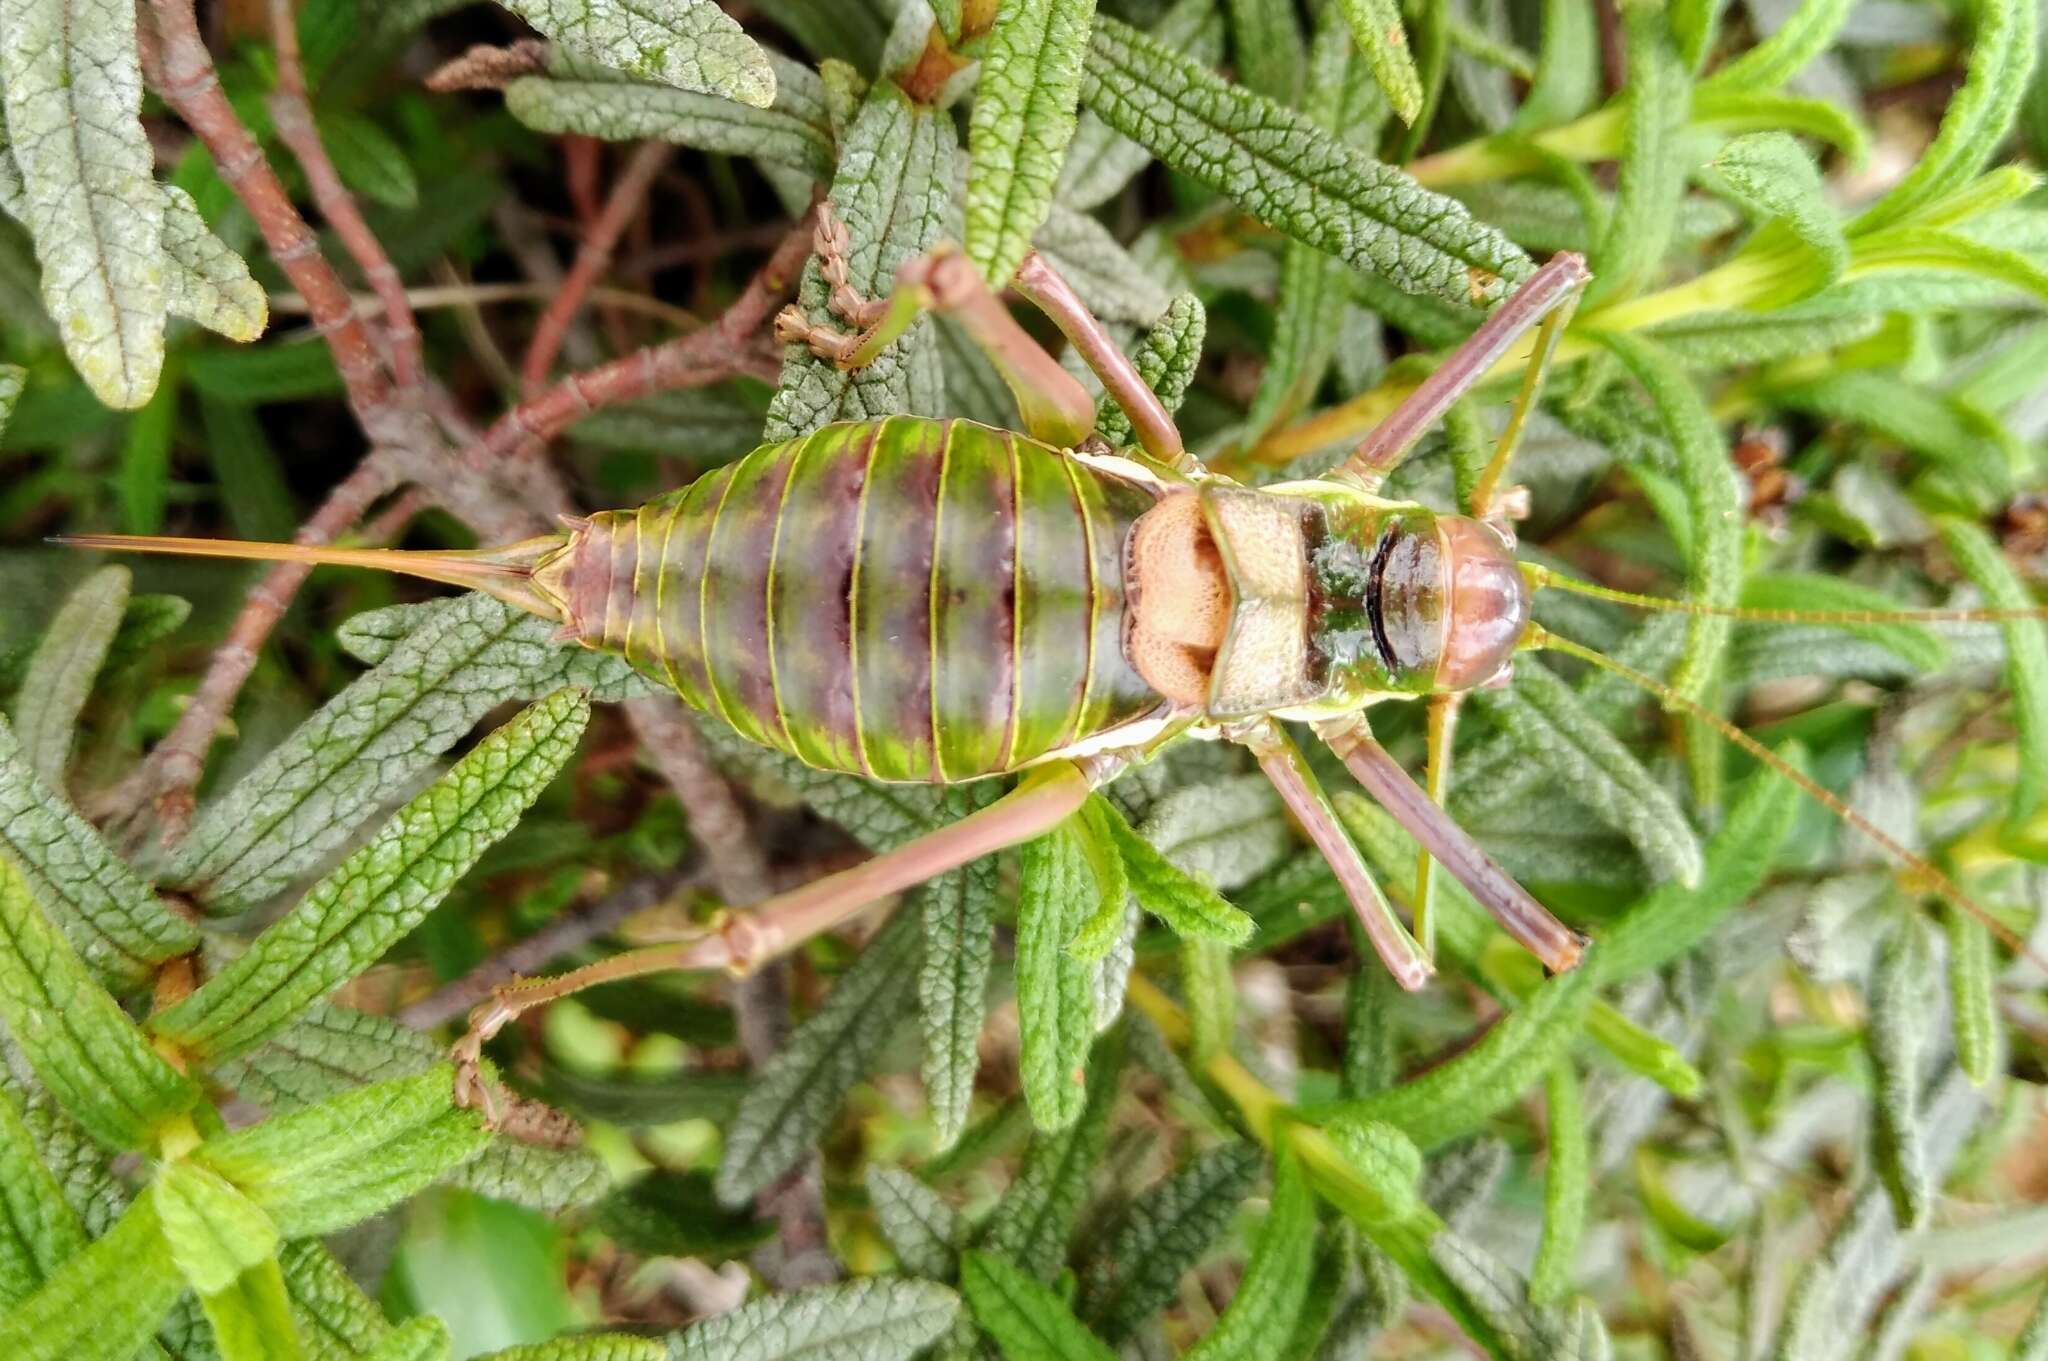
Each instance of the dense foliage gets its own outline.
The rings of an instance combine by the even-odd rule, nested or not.
[[[952,321],[926,319],[853,374],[773,337],[786,298],[822,318],[832,286],[809,253],[818,195],[848,229],[850,285],[876,296],[905,261],[949,241],[998,286],[1034,248],[1072,280],[1215,468],[1255,483],[1329,468],[1553,251],[1585,252],[1593,270],[1514,469],[1530,495],[1520,553],[1617,587],[1762,608],[2028,607],[2048,574],[2048,212],[2027,163],[2048,148],[2037,0],[503,0],[0,0],[0,1358],[596,1361],[1382,1357],[2047,1358],[2042,1084],[2048,1075],[2048,631],[2041,623],[1766,625],[1541,597],[1538,618],[1722,714],[1954,879],[1984,915],[1944,897],[1696,718],[1673,718],[1613,673],[1534,655],[1464,707],[1448,807],[1516,876],[1593,940],[1582,967],[1547,978],[1452,882],[1434,876],[1437,981],[1403,995],[1373,961],[1332,877],[1241,750],[1191,742],[1132,772],[1052,836],[946,876],[750,977],[661,974],[536,1010],[488,1045],[493,1120],[459,1102],[448,1047],[492,985],[714,927],[773,893],[957,820],[993,796],[822,776],[747,743],[507,605],[360,573],[83,558],[38,540],[88,529],[459,547],[541,533],[559,513],[640,503],[756,446],[836,420],[910,412],[1018,423],[1010,394]],[[1393,477],[1394,495],[1465,505],[1521,375],[1505,363]],[[1397,905],[1416,896],[1415,844],[1330,763],[1341,819]],[[1379,734],[1419,766],[1423,720],[1388,705]],[[1128,441],[1131,419],[1105,396],[1098,429]]]

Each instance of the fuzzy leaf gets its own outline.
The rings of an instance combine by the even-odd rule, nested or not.
[[[1076,134],[1069,145],[1055,201],[1075,212],[1087,212],[1113,197],[1152,161],[1151,153],[1117,132],[1093,112],[1082,112]],[[1177,0],[1149,31],[1155,40],[1172,51],[1185,53],[1202,66],[1213,66],[1222,56],[1224,25],[1217,11],[1217,0]]]
[[[1268,780],[1255,774],[1183,786],[1156,802],[1138,832],[1175,868],[1227,892],[1241,886],[1292,852],[1297,842]]]
[[[1229,1225],[1263,1169],[1265,1160],[1257,1145],[1243,1141],[1224,1144],[1197,1156],[1186,1166],[1136,1197],[1125,1212],[1114,1237],[1094,1255],[1080,1285],[1079,1312],[1107,1341],[1119,1344],[1175,1297],[1187,1272],[1193,1269]]]
[[[1983,1086],[1998,1072],[2001,1026],[1997,1003],[1992,938],[1986,925],[1952,905],[1945,908],[1943,917],[1948,943],[1948,987],[1958,1064],[1975,1085]]]
[[[2018,827],[2048,800],[2048,626],[2039,621],[2021,621],[2001,625],[2007,649],[2006,672],[2018,734],[2019,759],[2007,824]],[[1989,534],[1971,521],[1946,516],[1937,522],[1944,544],[1962,572],[1976,585],[1991,606],[1999,608],[2033,608],[2037,603]]]
[[[1530,1297],[1539,1304],[1559,1304],[1570,1294],[1580,1240],[1585,1229],[1590,1186],[1589,1151],[1586,1125],[1577,1074],[1568,1057],[1554,1063],[1546,1079],[1547,1126],[1549,1134],[1549,1161],[1545,1172],[1543,1227],[1529,1283]]]
[[[1476,221],[1455,201],[1422,189],[1414,181],[1314,127],[1304,116],[1217,79],[1198,64],[1106,17],[1097,23],[1082,99],[1111,126],[1145,146],[1174,168],[1230,197],[1264,223],[1408,292],[1469,304],[1489,304],[1531,271],[1527,258],[1496,231]]]
[[[922,1074],[940,1148],[949,1147],[966,1126],[979,1065],[979,1042],[987,1005],[987,985],[993,962],[993,921],[997,899],[997,861],[990,857],[940,876],[924,885],[917,908],[922,924],[922,957],[918,967],[916,995],[924,1043]],[[948,791],[941,810],[952,818],[972,812],[977,796],[967,790]]]
[[[1935,1190],[1926,1150],[1920,1100],[1939,1004],[1939,987],[1929,926],[1917,913],[1902,917],[1879,958],[1869,997],[1870,1016],[1866,1036],[1877,1082],[1872,1128],[1874,1161],[1891,1199],[1896,1220],[1904,1226],[1917,1226],[1928,1211]]]
[[[166,1242],[186,1281],[204,1296],[228,1289],[242,1273],[272,1259],[281,1241],[276,1227],[250,1199],[218,1173],[183,1159],[166,1164],[155,1177],[155,1199]]]
[[[784,1174],[817,1144],[853,1085],[869,1075],[879,1055],[908,1014],[915,999],[914,980],[919,961],[920,913],[898,910],[836,984],[822,1006],[797,1029],[788,1042],[756,1076],[728,1127],[716,1185],[720,1199],[730,1206],[745,1203]]]
[[[1177,410],[1197,369],[1206,331],[1206,313],[1197,295],[1186,293],[1175,296],[1164,314],[1144,336],[1133,359],[1140,375],[1170,411]],[[1097,403],[1097,431],[1113,445],[1128,445],[1136,442],[1130,420],[1107,392]]]
[[[1087,1103],[1080,1118],[1062,1131],[1036,1133],[1017,1174],[986,1223],[982,1245],[1006,1257],[1043,1282],[1051,1280],[1061,1268],[1096,1165],[1103,1152],[1119,1083],[1122,1055],[1120,1032],[1113,1029],[1098,1046],[1088,1073]]]
[[[1792,408],[1868,427],[1900,443],[1940,471],[1967,499],[1989,507],[2011,493],[2013,467],[2026,458],[1997,420],[1957,396],[1930,393],[1899,382],[1896,376],[1854,370],[1779,389],[1776,398]]]
[[[431,912],[490,845],[506,835],[573,754],[589,717],[590,701],[582,691],[565,688],[527,709],[488,737],[433,785],[407,804],[370,841],[314,886],[289,914],[266,930],[245,953],[183,1001],[153,1017],[152,1029],[193,1053],[224,1058],[245,1052],[285,1027],[309,1005],[375,962]]]
[[[1183,938],[1213,940],[1232,946],[1244,944],[1253,932],[1252,919],[1225,900],[1201,878],[1180,869],[1151,843],[1129,826],[1116,806],[1105,799],[1094,799],[1089,807],[1099,809],[1099,817],[1122,860],[1129,888],[1141,908],[1166,923]]]
[[[1007,1361],[1112,1361],[1116,1354],[1077,1320],[1058,1296],[1002,1256],[978,1251],[967,1254],[962,1272],[962,1290],[978,1324],[997,1344]]]
[[[998,8],[984,51],[969,128],[965,247],[968,257],[991,285],[999,289],[1009,282],[1049,210],[1066,151],[1076,131],[1081,72],[1096,0],[1009,0]]]
[[[465,1189],[490,1198],[550,1214],[593,1203],[612,1189],[612,1174],[602,1158],[588,1146],[560,1147],[524,1143],[502,1136],[441,1178],[441,1184]]]
[[[1678,146],[1690,103],[1689,74],[1675,49],[1661,7],[1631,6],[1623,12],[1629,78],[1623,96],[1624,124],[1615,202],[1602,243],[1591,259],[1595,279],[1587,291],[1587,303],[1642,291],[1663,259],[1676,223],[1677,207],[1683,197],[1685,159]]]
[[[1232,63],[1239,81],[1245,88],[1281,105],[1292,105],[1299,91],[1304,51],[1296,5],[1290,0],[1222,0],[1229,26]]]
[[[1789,133],[1763,132],[1735,138],[1725,145],[1709,166],[1741,206],[1760,219],[1777,223],[1806,248],[1820,265],[1819,273],[1803,291],[1811,291],[1837,278],[1848,263],[1849,251],[1840,220],[1826,200],[1822,177],[1810,156]],[[1751,250],[1767,243],[1772,230],[1768,228]]]
[[[903,1267],[912,1274],[932,1280],[948,1280],[956,1271],[959,1251],[966,1240],[966,1224],[957,1211],[924,1182],[905,1171],[879,1164],[869,1166],[865,1181],[881,1232]]]
[[[1086,1058],[1095,1033],[1092,976],[1086,962],[1066,948],[1084,922],[1095,916],[1105,901],[1104,889],[1075,818],[1051,832],[1028,843],[1020,851],[1016,973],[1021,1044],[1020,1062],[1024,1092],[1035,1123],[1042,1130],[1061,1130],[1078,1120],[1086,1101]]]
[[[299,1361],[304,1354],[295,1325],[281,1270],[275,1259],[267,1258],[234,1279],[221,1291],[201,1293],[200,1300],[222,1361]]]
[[[1397,116],[1406,124],[1414,125],[1422,110],[1424,93],[1396,0],[1339,0],[1339,4],[1379,86]]]
[[[436,1064],[443,1052],[431,1039],[390,1019],[325,1003],[316,1003],[263,1044],[211,1069],[210,1075],[250,1099],[278,1112],[302,1109],[366,1084],[415,1075]]]
[[[870,298],[888,295],[897,270],[908,260],[931,250],[950,229],[959,141],[950,114],[911,102],[897,87],[884,80],[873,87],[843,138],[829,202],[849,231],[848,281]],[[784,440],[834,421],[935,412],[943,395],[935,364],[933,328],[923,319],[857,373],[843,372],[801,346],[789,346],[764,438]],[[798,293],[798,304],[812,319],[825,319],[828,290],[815,259],[807,266]]]
[[[32,1135],[10,1095],[0,1089],[0,1316],[33,1293],[86,1244],[86,1234],[49,1168],[44,1164]]]
[[[417,1332],[422,1324],[433,1324],[445,1341],[446,1327],[430,1317],[411,1320],[397,1331],[386,1321],[381,1307],[368,1298],[334,1255],[314,1239],[285,1244],[278,1258],[300,1333],[313,1341],[315,1354],[325,1361],[350,1361],[373,1357],[378,1361],[432,1361],[433,1351],[421,1355],[391,1348],[399,1332]]]
[[[209,1141],[191,1156],[194,1162],[232,1182],[273,1220],[287,1238],[325,1235],[363,1220],[420,1190],[451,1169],[478,1155],[491,1138],[478,1114],[453,1105],[454,1077],[452,1066],[440,1064],[416,1076],[358,1088],[326,1102]]]
[[[1267,1355],[1275,1339],[1285,1336],[1302,1307],[1312,1274],[1316,1241],[1316,1202],[1297,1158],[1283,1142],[1275,1158],[1274,1189],[1268,1214],[1253,1240],[1251,1255],[1230,1305],[1189,1355],[1189,1361],[1255,1361]]]
[[[755,1300],[730,1312],[694,1324],[670,1340],[669,1361],[906,1361],[948,1329],[960,1308],[955,1292],[934,1283],[873,1277],[843,1285],[807,1289]]]
[[[724,96],[756,107],[767,108],[776,94],[775,72],[761,48],[712,0],[668,0],[656,5],[636,0],[503,0],[504,6],[574,52],[637,77],[696,92]]]
[[[140,1195],[107,1233],[64,1263],[35,1294],[0,1317],[0,1353],[13,1361],[133,1361],[185,1286],[166,1242],[151,1194]]]
[[[63,791],[76,726],[126,609],[132,578],[125,566],[102,567],[67,596],[31,657],[16,701],[14,721],[21,754],[31,773],[50,789]]]
[[[1896,612],[1906,607],[1884,593],[1837,578],[1814,573],[1757,574],[1745,580],[1740,599],[1745,608],[1801,610]],[[1919,671],[1937,672],[1948,664],[1949,650],[1938,633],[1926,626],[1892,623],[1827,625],[1883,646]]]
[[[1773,33],[1712,74],[1702,85],[1719,89],[1776,89],[1826,50],[1850,13],[1856,0],[1805,0]]]
[[[5,0],[0,5],[0,89],[13,162],[20,172],[24,223],[36,243],[44,302],[81,377],[101,401],[116,408],[140,408],[155,390],[164,355],[166,271],[162,242],[165,203],[152,178],[154,154],[140,122],[142,84],[137,55],[136,13],[132,6],[100,0]]]
[[[161,186],[164,202],[162,242],[167,259],[166,281],[168,310],[232,340],[249,343],[262,335],[268,324],[268,297],[250,273],[247,263],[210,230],[190,195],[175,186]]]
[[[662,1361],[670,1354],[661,1340],[620,1334],[597,1334],[559,1338],[550,1342],[515,1347],[492,1353],[479,1361]]]
[[[1543,0],[1540,25],[1542,44],[1539,54],[1537,74],[1509,127],[1514,132],[1535,132],[1567,121],[1589,110],[1598,94],[1600,69],[1599,39],[1593,10],[1579,0]]]
[[[478,593],[426,606],[402,606],[358,616],[342,627],[340,640],[352,653],[375,661],[377,669],[352,683],[284,741],[226,794],[203,809],[165,878],[203,899],[208,909],[226,915],[269,900],[358,836],[364,821],[410,787],[492,710],[509,701],[533,701],[566,685],[588,688],[597,699],[615,699],[642,692],[642,685],[618,658],[550,641],[550,623]]]

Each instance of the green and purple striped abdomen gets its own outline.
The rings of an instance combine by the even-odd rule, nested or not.
[[[894,417],[832,426],[755,452],[637,510],[599,514],[578,535],[569,577],[570,624],[586,644],[618,652],[745,736],[818,767],[894,781],[957,782],[1008,771],[1157,711],[1164,702],[1125,661],[1123,547],[1132,522],[1154,503],[1150,490],[1015,434],[964,421]]]

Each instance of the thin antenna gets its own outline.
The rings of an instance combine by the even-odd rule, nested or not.
[[[1727,740],[1791,782],[1817,802],[1885,850],[1934,891],[1972,916],[2011,949],[2048,972],[2048,960],[2036,953],[2020,935],[1999,921],[1934,864],[1897,841],[1822,785],[1735,724],[1659,680],[1587,646],[1531,624],[1528,645],[1563,652],[1626,679],[1658,699],[1666,708],[1683,712],[1711,726]]]
[[[1794,624],[1976,623],[2005,623],[2048,620],[2048,606],[2021,608],[1940,608],[1891,611],[1839,610],[1808,610],[1711,605],[1685,600],[1634,593],[1579,580],[1535,564],[1523,563],[1521,567],[1532,588],[1554,587],[1575,594],[1649,610],[1758,622]]]

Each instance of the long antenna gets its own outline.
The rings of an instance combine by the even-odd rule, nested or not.
[[[1903,845],[1822,785],[1735,724],[1657,679],[1587,646],[1531,624],[1528,645],[1562,652],[1622,677],[1657,698],[1668,709],[1681,711],[1706,723],[1733,744],[1796,785],[1810,797],[1886,851],[1941,896],[1965,911],[2014,951],[2048,972],[2048,959],[2035,952],[2021,936],[2001,922],[1930,861]]]
[[[2006,623],[2048,619],[2048,606],[2015,608],[1939,608],[1890,611],[1843,610],[1809,610],[1712,605],[1692,601],[1634,593],[1579,580],[1535,564],[1522,563],[1523,572],[1533,588],[1553,587],[1575,594],[1649,610],[1758,622],[1796,624],[1962,623]]]

